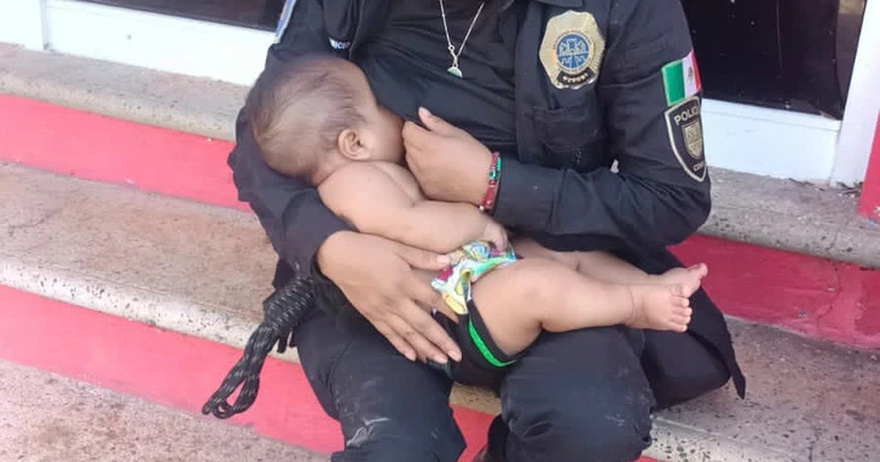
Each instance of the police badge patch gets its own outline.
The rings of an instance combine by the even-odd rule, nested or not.
[[[704,154],[703,136],[700,112],[701,108],[700,99],[696,97],[692,97],[666,111],[665,116],[670,142],[675,155],[687,174],[697,181],[701,182],[705,180],[707,169]]]
[[[605,47],[605,42],[593,15],[587,12],[568,11],[550,19],[546,27],[539,53],[540,60],[552,84],[559,89],[576,89],[595,82],[598,77],[599,70]]]

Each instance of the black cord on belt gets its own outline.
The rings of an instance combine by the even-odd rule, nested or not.
[[[297,276],[289,283],[269,296],[263,303],[264,319],[249,338],[241,358],[227,375],[219,388],[203,406],[202,411],[204,415],[213,414],[216,418],[225,419],[246,411],[255,401],[259,388],[259,376],[266,358],[276,344],[278,353],[284,353],[289,346],[293,346],[293,331],[302,321],[308,311],[314,307],[314,291],[311,278]],[[234,404],[229,404],[227,400],[241,385],[241,389]]]

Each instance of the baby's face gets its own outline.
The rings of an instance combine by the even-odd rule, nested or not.
[[[402,135],[403,120],[379,105],[365,77],[362,72],[358,72],[358,76],[355,80],[358,94],[362,95],[358,110],[364,118],[364,123],[360,133],[368,147],[371,160],[389,162],[398,164],[403,162],[404,154],[404,147]]]

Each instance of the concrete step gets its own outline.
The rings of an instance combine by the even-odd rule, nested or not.
[[[127,462],[220,462],[259,461],[322,462],[329,458],[258,435],[246,428],[232,426],[153,403],[140,398],[117,393],[65,377],[0,360],[0,442],[0,460],[23,462],[63,461],[70,462]]]
[[[267,293],[274,255],[253,216],[227,208],[196,203],[6,164],[0,166],[0,189],[4,198],[0,205],[0,285],[207,340],[240,348],[260,318],[258,303]],[[647,455],[668,461],[826,461],[873,460],[880,449],[880,364],[876,353],[793,335],[774,328],[730,318],[730,324],[743,368],[750,380],[750,396],[744,401],[737,400],[732,390],[726,388],[704,398],[659,414],[654,425],[656,442]],[[486,391],[457,387],[452,402],[461,408],[494,414],[500,404]],[[284,355],[284,359],[295,362],[295,354]]]

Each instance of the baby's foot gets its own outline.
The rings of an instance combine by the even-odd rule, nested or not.
[[[689,304],[689,297],[699,289],[701,277],[699,273],[693,272],[689,281],[670,285],[639,285],[631,287],[634,304],[632,317],[625,324],[634,328],[685,332],[691,319],[692,311]]]
[[[700,263],[687,268],[674,268],[662,274],[654,276],[654,283],[664,285],[687,284],[693,282],[694,278],[700,279],[704,277],[708,274],[708,268],[704,263]]]

